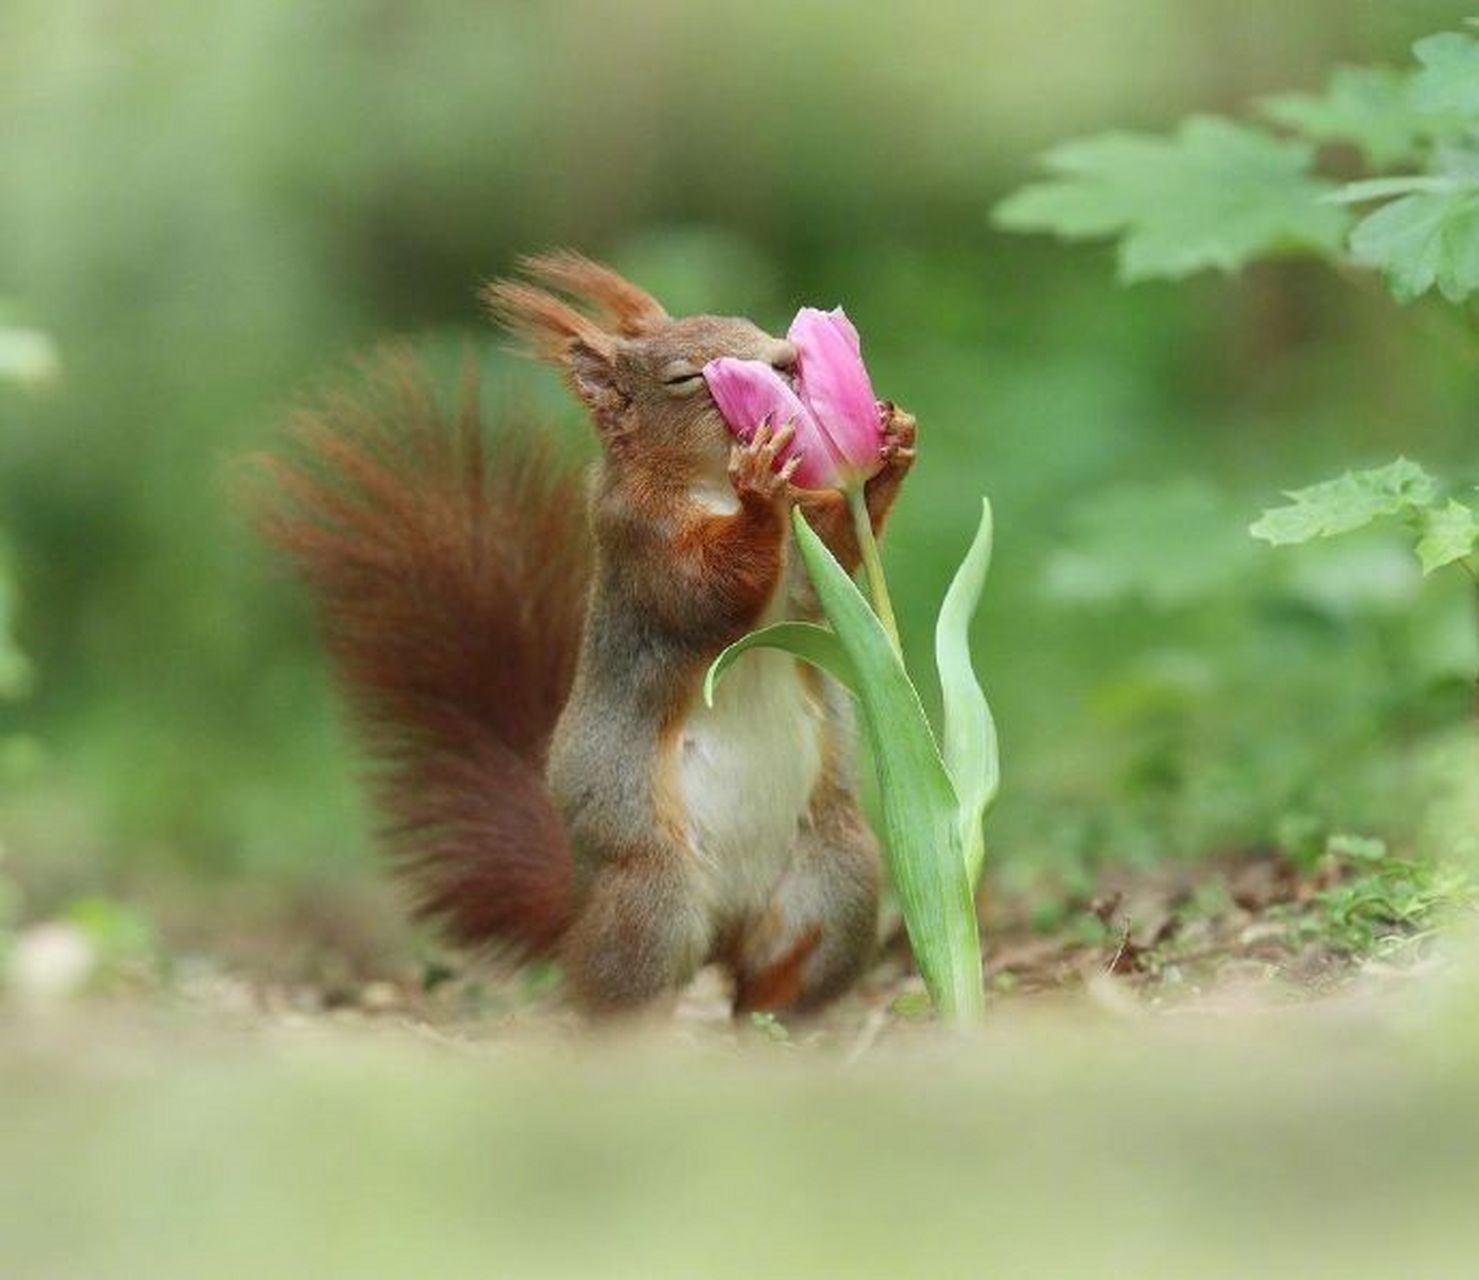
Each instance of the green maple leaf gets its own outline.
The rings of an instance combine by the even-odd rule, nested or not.
[[[1385,467],[1347,473],[1339,478],[1287,493],[1290,504],[1268,510],[1249,528],[1252,535],[1276,545],[1289,545],[1344,533],[1363,527],[1378,518],[1427,507],[1436,497],[1436,483],[1422,467],[1402,457]]]
[[[1433,121],[1411,105],[1411,76],[1388,68],[1341,67],[1333,73],[1322,95],[1289,94],[1266,99],[1259,105],[1263,115],[1320,143],[1349,143],[1359,148],[1373,167],[1380,169],[1420,158],[1422,138],[1433,131]]]
[[[1472,125],[1479,116],[1479,41],[1469,35],[1457,33],[1441,33],[1420,41],[1412,48],[1421,66],[1413,81],[1411,102],[1417,110],[1437,115],[1450,115],[1467,119]]]
[[[1479,289],[1479,182],[1461,176],[1445,177],[1409,181],[1426,189],[1412,190],[1371,213],[1353,229],[1349,249],[1356,263],[1382,270],[1393,293],[1400,301],[1410,301],[1436,287],[1449,301],[1460,302]],[[1355,184],[1352,195],[1373,194],[1374,184]]]
[[[1446,507],[1435,507],[1424,513],[1422,535],[1416,547],[1425,574],[1470,556],[1479,546],[1479,517],[1472,508],[1452,498]]]
[[[1170,137],[1118,132],[1065,144],[1049,152],[1043,161],[1054,177],[1023,189],[996,206],[995,224],[1011,230],[1047,231],[1071,240],[1120,236],[1119,266],[1122,279],[1180,278],[1210,267],[1231,272],[1254,258],[1285,250],[1336,254],[1350,222],[1348,213],[1325,199],[1335,188],[1309,175],[1315,148],[1308,143],[1278,138],[1258,129],[1215,117],[1191,117]]]

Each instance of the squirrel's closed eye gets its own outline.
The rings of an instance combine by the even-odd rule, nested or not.
[[[668,393],[675,395],[688,395],[703,387],[703,378],[701,370],[686,362],[676,362],[662,369],[661,380]]]

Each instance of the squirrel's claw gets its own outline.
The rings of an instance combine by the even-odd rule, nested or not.
[[[878,454],[886,466],[907,469],[916,458],[917,423],[914,416],[890,401],[881,401],[879,405],[881,440]]]
[[[767,421],[759,425],[748,443],[734,445],[730,451],[729,476],[737,494],[742,498],[750,496],[772,503],[788,498],[790,493],[790,480],[799,464],[801,455],[797,453],[778,466],[778,461],[795,436],[794,424],[786,423],[777,428]]]

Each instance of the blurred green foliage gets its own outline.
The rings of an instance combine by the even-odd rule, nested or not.
[[[1414,549],[1425,575],[1454,563],[1474,571],[1468,561],[1479,544],[1479,514],[1456,498],[1444,496],[1437,482],[1420,466],[1402,457],[1385,467],[1349,472],[1338,478],[1287,493],[1289,504],[1266,511],[1250,528],[1251,534],[1275,545],[1297,544],[1361,529],[1382,517],[1401,516],[1408,522],[1415,539]]]
[[[52,335],[66,364],[31,392],[0,384],[0,516],[12,539],[20,590],[19,641],[39,673],[31,698],[3,713],[45,750],[0,806],[11,870],[37,913],[84,895],[189,881],[209,911],[245,880],[314,895],[363,880],[373,866],[349,751],[301,597],[268,566],[229,498],[234,460],[273,441],[284,413],[383,336],[411,334],[450,376],[465,349],[480,356],[490,405],[534,405],[581,449],[580,423],[547,373],[507,357],[476,312],[474,287],[525,251],[564,242],[610,257],[680,309],[741,310],[775,326],[799,303],[845,303],[863,333],[878,388],[919,415],[923,450],[885,550],[915,669],[928,668],[927,624],[987,491],[998,511],[998,553],[977,643],[1009,770],[989,855],[1007,877],[1082,877],[1097,860],[1186,856],[1273,839],[1290,814],[1386,837],[1396,850],[1427,837],[1411,749],[1464,720],[1477,653],[1462,583],[1419,588],[1418,568],[1382,537],[1274,556],[1243,541],[1247,514],[1272,490],[1402,451],[1473,480],[1475,376],[1461,317],[1423,303],[1405,310],[1298,263],[1128,292],[1114,289],[1101,253],[999,235],[986,213],[1049,141],[1121,122],[1163,132],[1178,118],[1301,88],[1313,97],[1338,63],[1402,63],[1413,39],[1465,17],[1464,4],[1257,0],[1072,0],[1049,11],[997,1],[858,10],[841,24],[828,4],[496,3],[12,0],[0,12],[0,289],[9,324]],[[1338,81],[1321,109],[1282,107],[1312,135],[1372,86]],[[1394,159],[1398,140],[1364,137],[1373,159]]]
[[[1308,176],[1315,149],[1215,117],[1195,116],[1183,122],[1172,139],[1112,133],[1051,149],[1043,161],[1055,179],[1020,190],[997,207],[996,224],[1010,230],[1050,230],[1071,239],[1120,235],[1120,275],[1127,282],[1156,278],[1178,279],[1209,267],[1232,271],[1257,257],[1285,249],[1332,254],[1340,245],[1349,226],[1349,216],[1326,200],[1336,187]]]
[[[1439,32],[1414,44],[1415,67],[1401,74],[1384,68],[1337,68],[1322,96],[1296,94],[1270,98],[1261,105],[1267,117],[1299,137],[1280,137],[1260,127],[1198,114],[1183,121],[1172,137],[1114,132],[1057,145],[1042,160],[1051,177],[1008,196],[995,210],[996,224],[1011,230],[1050,231],[1068,240],[1119,237],[1120,274],[1125,280],[1178,279],[1210,267],[1230,272],[1262,257],[1303,253],[1381,271],[1394,296],[1407,302],[1434,289],[1451,302],[1462,302],[1479,288],[1479,39],[1467,32]],[[1340,185],[1316,173],[1332,144],[1357,151],[1377,175]],[[1341,206],[1378,206],[1358,220]]]

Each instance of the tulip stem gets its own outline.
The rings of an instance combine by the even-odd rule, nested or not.
[[[853,486],[846,491],[847,502],[852,515],[858,545],[874,609],[897,655],[902,653],[897,625],[870,516],[862,486]]]

